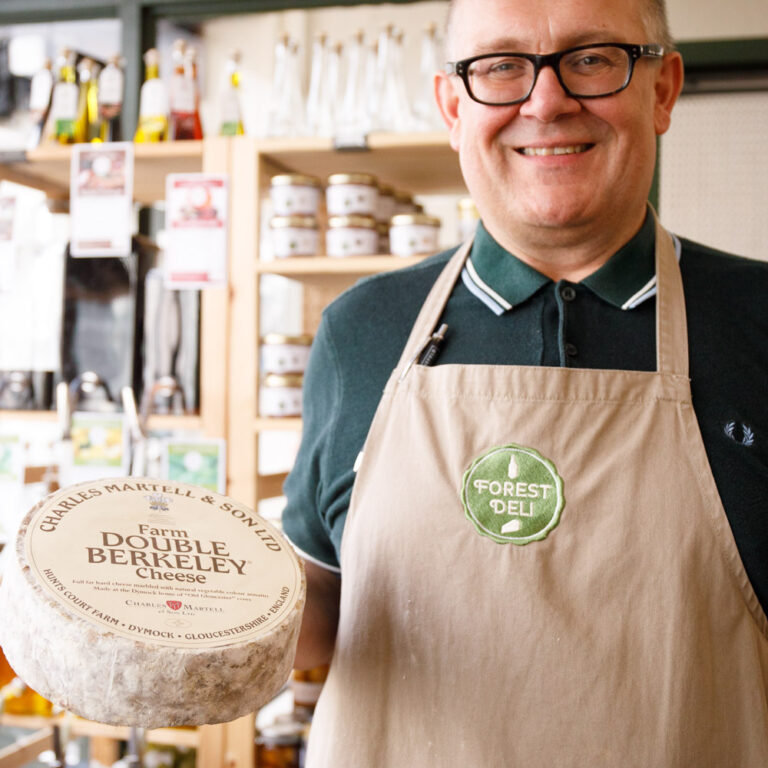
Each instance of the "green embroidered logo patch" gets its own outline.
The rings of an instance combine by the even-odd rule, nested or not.
[[[510,543],[522,545],[545,538],[558,523],[564,506],[563,483],[553,463],[531,448],[514,444],[509,444],[491,449],[473,461],[464,474],[461,496],[467,518],[475,525],[478,533],[500,543]]]

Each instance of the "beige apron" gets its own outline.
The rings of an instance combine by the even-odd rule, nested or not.
[[[657,224],[657,372],[479,365],[412,366],[402,378],[406,365],[434,330],[469,249],[457,251],[428,296],[399,364],[387,385],[367,439],[343,537],[341,618],[332,668],[313,722],[307,765],[311,768],[470,768],[512,767],[765,768],[768,764],[768,623],[744,570],[710,469],[691,402],[683,289],[672,240]],[[478,504],[491,505],[510,536],[530,522],[519,515],[558,498],[562,508],[543,536],[523,545],[484,534]],[[509,484],[478,479],[491,449],[509,445]],[[514,479],[526,462],[540,469],[539,484]],[[469,497],[491,489],[498,497]]]

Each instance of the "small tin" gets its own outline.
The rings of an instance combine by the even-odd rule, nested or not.
[[[379,193],[377,179],[373,175],[361,173],[339,173],[328,176],[326,191],[326,205],[328,216],[361,215],[376,217]]]
[[[318,212],[321,193],[321,181],[313,176],[298,174],[281,174],[272,177],[270,184],[270,198],[272,203],[274,216],[290,216],[295,215],[316,216]]]
[[[317,220],[313,217],[305,216],[275,216],[270,220],[271,235],[274,257],[279,259],[284,258],[303,256],[316,256],[318,251],[319,235]]]
[[[440,226],[440,220],[434,217],[423,214],[402,214],[394,216],[391,220],[389,232],[390,248],[393,255],[404,257],[429,254],[437,251]]]
[[[474,235],[477,225],[480,219],[480,215],[472,198],[468,197],[460,198],[457,204],[458,214],[458,227],[460,240],[463,241]]]
[[[261,368],[264,373],[275,374],[300,374],[305,371],[309,357],[312,340],[312,335],[306,334],[291,336],[283,334],[271,333],[266,335],[262,338],[261,349]]]
[[[394,202],[394,211],[393,216],[403,214],[416,213],[418,212],[418,208],[410,193],[400,190],[395,190],[393,194]]]
[[[390,185],[380,184],[379,190],[376,217],[378,221],[388,223],[393,215],[396,213],[395,206],[394,190]]]
[[[259,406],[260,415],[264,417],[277,417],[300,416],[302,411],[302,392],[303,376],[299,374],[267,374],[263,379],[260,391]]]
[[[377,254],[379,246],[379,236],[376,220],[371,216],[350,215],[329,217],[326,235],[326,251],[328,256],[336,258],[371,255]]]

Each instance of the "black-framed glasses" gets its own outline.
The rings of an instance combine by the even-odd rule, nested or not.
[[[603,97],[618,93],[629,85],[636,61],[644,57],[662,59],[665,53],[663,46],[656,44],[597,43],[573,47],[546,55],[523,53],[492,53],[479,55],[446,64],[446,73],[458,75],[463,81],[469,96],[478,103],[494,106],[503,106],[521,103],[530,97],[542,67],[552,66],[561,85],[568,96],[582,99]]]

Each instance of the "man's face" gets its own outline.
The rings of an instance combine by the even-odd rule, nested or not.
[[[676,54],[660,63],[646,58],[637,62],[630,85],[620,93],[602,98],[577,100],[566,95],[551,68],[542,69],[529,101],[514,106],[487,106],[471,101],[459,77],[437,76],[437,97],[449,127],[452,146],[458,151],[465,180],[490,232],[504,244],[514,243],[520,232],[585,231],[597,223],[604,227],[618,217],[630,217],[640,226],[654,169],[656,135],[665,132],[683,74]],[[488,52],[548,53],[592,42],[653,43],[642,20],[640,0],[461,0],[454,10],[448,56],[453,61]],[[544,154],[555,148],[569,148],[569,154]]]

